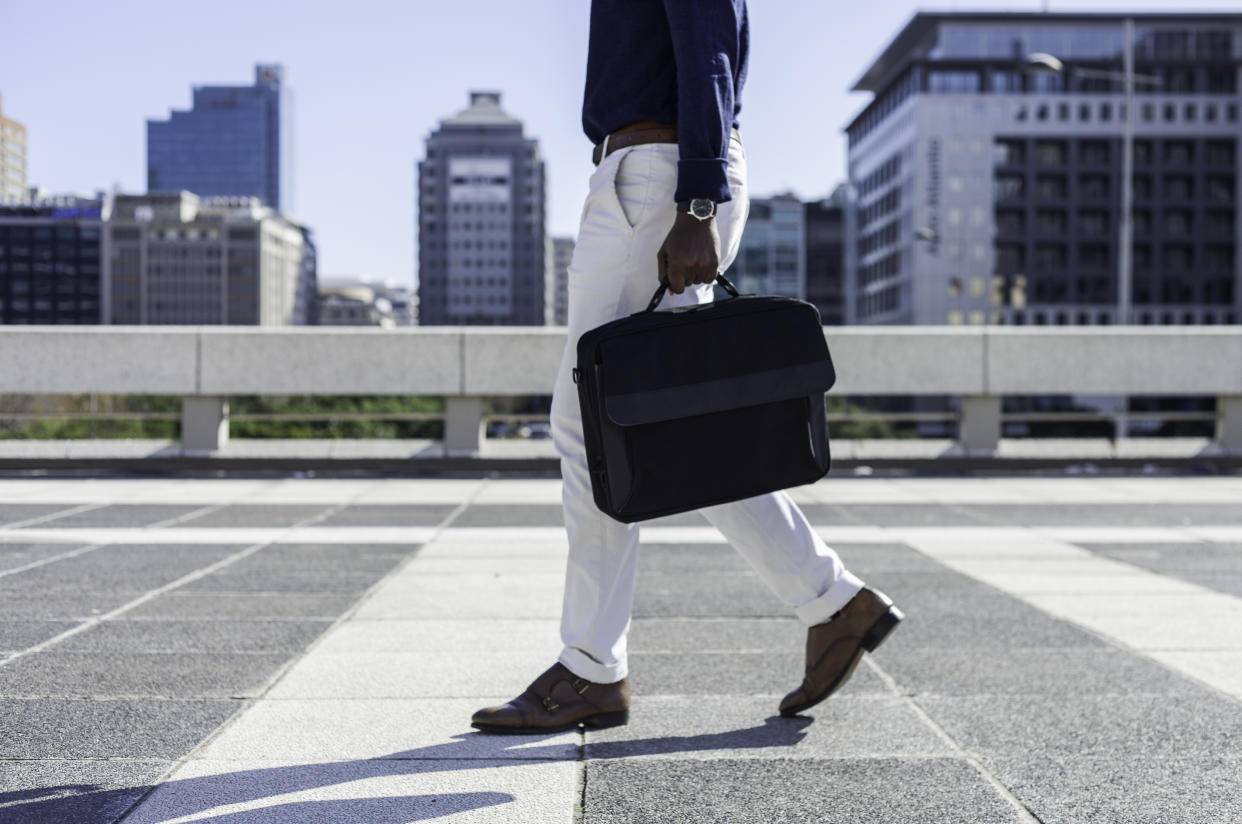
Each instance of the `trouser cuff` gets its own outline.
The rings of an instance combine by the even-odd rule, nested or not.
[[[559,662],[572,672],[579,677],[598,684],[609,684],[617,682],[626,677],[628,672],[627,663],[623,661],[613,666],[604,665],[594,660],[579,650],[572,648],[565,648],[558,658]]]
[[[811,626],[826,622],[829,618],[848,603],[864,586],[863,581],[848,571],[843,571],[841,575],[828,589],[825,593],[814,600],[796,608],[795,612],[804,625]]]

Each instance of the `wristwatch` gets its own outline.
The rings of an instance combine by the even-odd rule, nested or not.
[[[701,221],[705,221],[712,218],[716,213],[717,204],[712,200],[708,198],[695,198],[688,201],[679,201],[677,204],[677,211],[688,214]]]

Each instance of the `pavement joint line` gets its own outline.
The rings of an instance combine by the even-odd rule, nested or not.
[[[871,669],[902,702],[938,737],[961,759],[967,762],[1013,809],[1021,821],[1031,824],[1043,824],[1042,820],[1038,817],[971,752],[965,748],[944,729],[913,697],[902,690],[894,679],[868,655],[864,655],[864,659]]]
[[[31,525],[54,520],[74,514],[110,506],[111,502],[90,502],[66,509],[59,510],[19,521],[3,524],[4,529],[12,529],[21,528]]]
[[[35,569],[57,561],[72,558],[109,545],[105,542],[81,546],[69,551],[28,563],[24,565],[10,569],[0,571],[0,578],[6,577]]]
[[[0,578],[31,570],[51,563],[75,557],[111,544],[107,542],[99,542],[65,552],[55,556],[38,560],[16,568],[0,571]],[[95,508],[103,508],[113,504],[109,502],[94,504],[87,504],[66,512],[57,512],[36,518],[2,525],[5,530],[23,527],[53,517],[58,517]],[[143,529],[154,529],[192,517],[225,505],[208,505],[176,517],[144,526]]]
[[[245,697],[238,709],[180,758],[175,760],[157,779],[151,782],[151,787],[139,797],[114,820],[114,824],[121,824],[142,806],[148,797],[193,759],[194,754],[204,749],[221,736],[251,708],[262,700],[278,700],[265,698],[289,671],[323,642],[336,628],[350,619],[384,582],[411,564],[416,558],[421,547],[435,540],[479,495],[489,482],[490,478],[483,478],[469,494],[441,522],[432,532],[428,539],[385,575],[371,585],[362,596],[303,650],[285,662],[256,694]],[[382,484],[383,480],[375,480],[363,486],[361,490],[346,502],[327,509],[310,519],[313,522],[326,518],[351,505],[373,488]],[[299,522],[288,529],[296,529],[304,524]]]
[[[164,594],[212,574],[271,545],[272,540],[249,546],[212,564],[194,571],[162,586],[150,590],[137,598],[101,615],[93,616],[74,627],[0,661],[1,667],[32,653],[44,651],[65,640],[146,603]],[[287,527],[280,531],[292,531],[308,523],[313,523],[326,517],[349,504],[343,503]]]

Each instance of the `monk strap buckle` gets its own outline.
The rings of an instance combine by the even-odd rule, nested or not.
[[[549,713],[555,712],[560,706],[551,696],[545,696],[542,700],[542,704]]]

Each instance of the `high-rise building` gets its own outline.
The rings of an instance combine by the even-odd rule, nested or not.
[[[116,196],[107,229],[104,275],[104,318],[112,324],[160,324],[305,325],[311,322],[317,301],[314,246],[306,229],[252,198],[215,197],[202,199],[189,192]]]
[[[4,116],[2,106],[0,106],[0,203],[15,203],[24,201],[27,195],[26,134],[25,126],[17,121]]]
[[[108,215],[110,204],[106,196],[88,197],[65,195],[32,199],[29,203],[0,205],[0,324],[99,324],[102,318],[101,307],[102,226]]]
[[[568,270],[575,244],[575,239],[571,237],[556,237],[551,239],[553,280],[550,324],[555,325],[567,325],[568,317]]]
[[[418,261],[419,318],[422,325],[544,325],[548,311],[548,268],[545,234],[545,169],[536,139],[524,137],[522,123],[501,109],[499,92],[471,92],[469,107],[440,122],[440,127],[427,138],[425,159],[418,163]]]
[[[805,223],[802,202],[791,193],[767,198],[752,198],[738,253],[725,275],[743,292],[804,298],[806,293]]]
[[[806,299],[817,307],[824,325],[841,325],[845,323],[844,286],[844,255],[846,188],[843,184],[837,188],[828,199],[804,203],[804,212],[806,247]]]
[[[246,196],[259,198],[265,204],[289,216],[294,212],[293,139],[293,105],[283,66],[259,64],[255,70],[255,83],[250,86],[202,86],[193,88],[193,105],[190,111],[173,111],[168,120],[147,122],[147,188],[150,193],[189,191],[201,196]]]
[[[1242,64],[1242,15],[1236,14],[916,13],[853,87],[875,96],[847,128],[851,208],[847,211],[846,312],[849,323],[1099,324],[1119,322],[1119,230],[1126,116],[1133,122],[1132,305],[1130,323],[1236,323],[1242,315],[1242,258],[1239,254],[1239,69]],[[1129,53],[1136,78],[1133,110],[1127,112],[1123,81]]]

